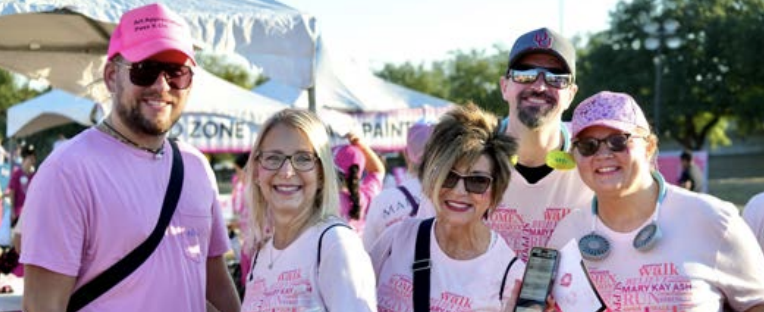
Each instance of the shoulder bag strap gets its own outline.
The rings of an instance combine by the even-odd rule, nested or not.
[[[502,281],[499,294],[499,299],[503,301],[504,288],[505,290],[507,276],[509,271],[518,258],[517,257],[513,257],[505,270]]]
[[[411,217],[415,217],[417,214],[419,208],[419,204],[415,199],[413,195],[408,191],[408,189],[403,186],[398,186],[397,188],[403,193],[412,207],[412,210],[410,214]]]
[[[177,206],[182,189],[184,177],[184,168],[182,158],[176,142],[171,138],[170,142],[173,152],[172,168],[170,178],[159,219],[154,229],[147,239],[123,258],[80,288],[73,293],[67,307],[68,312],[78,311],[116,285],[133,272],[152,254],[162,239]]]
[[[430,253],[430,234],[434,219],[433,217],[422,221],[418,228],[415,251],[415,259],[412,266],[413,276],[413,312],[429,312],[430,294],[430,270],[431,266]]]
[[[321,260],[321,253],[322,241],[325,234],[331,229],[338,226],[344,227],[352,230],[352,228],[346,224],[344,223],[335,223],[328,226],[328,227],[323,230],[319,237],[318,243],[317,262],[317,269],[320,264]]]

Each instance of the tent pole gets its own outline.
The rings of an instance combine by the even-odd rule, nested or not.
[[[308,93],[308,97],[309,105],[308,107],[311,112],[317,112],[316,106],[316,102],[315,85],[312,86],[307,89]]]

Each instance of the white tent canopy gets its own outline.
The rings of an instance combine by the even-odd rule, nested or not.
[[[77,97],[60,90],[53,90],[44,94],[24,102],[15,105],[9,108],[7,114],[8,118],[6,135],[9,137],[24,137],[46,129],[74,122],[87,126],[91,125],[102,113],[97,105],[93,102],[87,99]]]
[[[0,66],[32,78],[45,78],[52,86],[99,101],[105,100],[108,95],[101,81],[101,75],[110,34],[124,11],[158,1],[150,0],[0,0],[0,60]],[[207,51],[218,53],[232,53],[243,57],[251,64],[263,69],[264,74],[277,81],[300,88],[311,87],[313,82],[313,65],[317,27],[315,18],[273,0],[158,0],[185,18],[199,47]]]
[[[194,80],[195,87],[191,92],[187,105],[180,119],[171,131],[170,135],[190,143],[204,152],[237,152],[246,151],[250,149],[263,122],[274,113],[289,106],[256,94],[232,84],[198,68]],[[95,108],[100,106],[89,100],[81,98],[59,90],[54,90],[34,99],[12,106],[8,112],[8,136],[23,137],[46,129],[73,121],[88,126],[97,121],[92,112]]]
[[[318,109],[327,108],[347,112],[375,112],[390,111],[398,109],[421,108],[429,107],[434,108],[453,106],[453,103],[386,81],[376,76],[368,69],[354,62],[348,57],[342,57],[329,52],[323,38],[319,37],[317,43],[316,80],[316,99]],[[308,108],[308,97],[306,91],[275,81],[269,81],[253,89],[257,93],[297,107]]]

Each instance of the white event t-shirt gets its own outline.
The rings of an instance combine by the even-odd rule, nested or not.
[[[321,245],[321,260],[318,264],[318,246],[320,234],[335,221],[320,223],[309,228],[287,247],[282,250],[275,249],[270,239],[253,258],[254,267],[247,278],[245,295],[241,312],[286,311],[376,311],[375,277],[369,257],[363,248],[361,241],[357,234],[349,228],[341,226],[335,226],[328,230],[323,237]]]
[[[763,252],[764,252],[764,193],[760,193],[749,200],[750,201],[746,204],[742,213],[742,217],[750,227],[756,237]]]
[[[599,261],[584,260],[591,279],[610,311],[723,311],[725,301],[736,311],[744,311],[764,301],[764,258],[751,231],[739,215],[734,205],[709,195],[695,193],[670,184],[656,220],[663,236],[650,251],[641,252],[632,247],[633,238],[642,227],[628,233],[613,232],[596,217],[596,232],[608,239],[611,244],[611,251],[608,257]],[[561,248],[572,239],[578,240],[585,235],[591,233],[594,217],[590,210],[577,210],[560,222],[549,243],[551,248]],[[648,218],[643,226],[653,220]]]
[[[438,244],[434,234],[436,220],[430,232],[430,256],[431,260],[430,279],[430,310],[446,312],[489,311],[502,311],[515,292],[515,281],[522,279],[525,265],[493,230],[491,242],[487,252],[473,259],[467,260],[454,260],[444,253]],[[379,312],[413,312],[413,279],[412,266],[414,259],[417,232],[421,219],[409,219],[394,225],[382,234],[371,253],[378,280],[377,291]],[[499,296],[504,284],[502,300]]]
[[[385,189],[371,200],[367,216],[366,223],[362,239],[366,250],[370,251],[376,241],[386,229],[395,224],[411,217],[414,207],[403,192],[397,187]],[[402,182],[401,186],[406,188],[410,193],[417,204],[422,201],[422,196],[421,184],[417,178],[407,175],[407,179]]]

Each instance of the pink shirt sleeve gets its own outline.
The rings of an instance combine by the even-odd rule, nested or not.
[[[85,245],[85,233],[87,218],[86,208],[89,203],[81,193],[82,189],[73,186],[81,184],[78,180],[66,173],[63,167],[50,158],[47,170],[41,170],[36,174],[35,183],[29,187],[29,195],[25,203],[25,218],[36,222],[22,222],[22,242],[24,249],[20,259],[22,263],[36,265],[52,271],[71,276],[76,276],[79,271]]]

